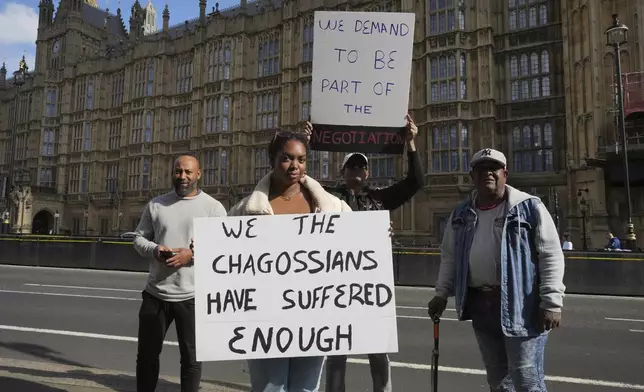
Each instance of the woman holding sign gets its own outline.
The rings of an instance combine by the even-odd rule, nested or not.
[[[319,183],[306,175],[306,158],[308,147],[308,137],[302,134],[287,132],[277,133],[267,149],[272,171],[259,181],[253,192],[230,210],[227,216],[290,214],[305,214],[319,212],[338,212],[351,211],[350,207],[343,201],[325,191]],[[324,361],[324,357],[297,357],[293,358],[277,358],[248,360],[253,392],[314,392],[318,390]]]

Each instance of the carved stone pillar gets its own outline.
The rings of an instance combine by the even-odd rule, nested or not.
[[[10,193],[15,207],[14,211],[15,211],[12,221],[12,232],[16,233],[29,234],[31,233],[32,219],[32,211],[33,199],[30,186],[18,186]]]

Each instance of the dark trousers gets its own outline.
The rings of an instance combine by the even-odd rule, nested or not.
[[[387,354],[368,354],[374,392],[391,392],[392,388],[391,379],[391,371],[389,359]],[[327,357],[326,370],[326,381],[325,392],[345,392],[346,388],[345,384],[347,356],[331,356]]]
[[[143,301],[139,313],[138,347],[136,371],[137,381],[137,392],[154,392],[159,378],[159,359],[162,349],[165,336],[170,325],[174,320],[177,334],[181,359],[181,392],[197,392],[200,384],[202,364],[196,360],[195,328],[195,310],[194,299],[178,302],[168,302],[160,300],[144,290],[142,294]]]

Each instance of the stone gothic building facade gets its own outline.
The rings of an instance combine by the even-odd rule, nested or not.
[[[631,41],[624,49],[624,67],[630,71],[644,69],[644,55],[641,50],[644,4],[614,0],[373,0],[256,0],[225,9],[204,0],[192,1],[197,18],[170,25],[171,11],[166,7],[162,13],[162,28],[155,32],[149,25],[149,7],[134,1],[128,21],[119,8],[113,13],[82,0],[61,0],[57,9],[51,0],[41,0],[35,69],[19,89],[11,81],[12,63],[0,72],[0,170],[5,177],[4,206],[12,212],[12,227],[28,232],[68,231],[76,234],[113,235],[134,229],[148,199],[169,189],[173,159],[186,152],[199,157],[203,168],[202,188],[229,206],[242,198],[269,169],[265,147],[277,129],[297,129],[308,118],[310,109],[314,10],[321,9],[416,13],[410,106],[410,111],[420,130],[417,142],[425,164],[426,186],[413,200],[391,214],[401,243],[438,244],[452,207],[470,191],[469,158],[478,148],[493,147],[505,152],[510,163],[510,184],[541,196],[558,222],[561,232],[587,236],[600,246],[604,230],[624,230],[607,198],[620,200],[621,190],[606,182],[607,165],[592,165],[587,162],[604,161],[602,147],[613,133],[609,93],[613,72],[602,31],[611,25],[611,14],[618,13],[631,29]],[[372,182],[383,187],[406,175],[406,163],[398,156],[376,155],[371,157]],[[338,181],[342,154],[314,151],[308,159],[307,173],[327,184]],[[577,192],[582,188],[591,208],[587,214],[588,232],[582,234]],[[17,181],[30,190],[29,208],[10,190]]]

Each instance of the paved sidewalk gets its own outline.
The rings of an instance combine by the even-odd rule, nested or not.
[[[91,368],[78,367],[49,363],[0,358],[0,391],[5,392],[136,392],[135,375],[130,373]],[[204,381],[199,392],[246,392],[251,389],[243,386],[226,386]],[[161,376],[156,392],[180,392],[179,378]]]

